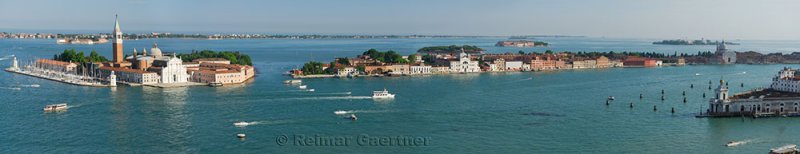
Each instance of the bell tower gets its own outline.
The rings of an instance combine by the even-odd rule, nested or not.
[[[720,80],[720,84],[718,88],[716,90],[717,95],[716,97],[717,99],[722,101],[723,100],[727,100],[728,96],[728,90],[724,83],[724,80]]]
[[[119,26],[118,17],[119,16],[115,15],[115,27],[113,33],[113,39],[114,39],[112,44],[113,46],[113,62],[115,63],[119,63],[123,62],[124,58],[123,49],[123,40],[122,33]]]

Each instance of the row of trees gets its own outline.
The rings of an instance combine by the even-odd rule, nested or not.
[[[76,51],[75,49],[66,49],[60,54],[55,54],[53,58],[53,60],[63,61],[68,62],[73,62],[82,64],[86,63],[97,62],[106,62],[109,60],[108,59],[100,55],[95,51],[94,50],[90,52],[89,56],[85,56],[84,52],[80,51]]]
[[[362,55],[369,56],[369,57],[381,62],[390,63],[407,63],[411,60],[405,59],[401,56],[401,55],[396,52],[392,50],[391,50],[384,52],[379,51],[375,49],[369,49],[369,50],[362,53]],[[412,57],[414,56],[410,56],[408,57]]]
[[[231,51],[222,51],[218,52],[210,50],[206,50],[198,51],[193,50],[190,54],[178,54],[178,56],[180,56],[182,61],[187,62],[193,61],[194,59],[205,58],[222,58],[228,60],[233,64],[247,65],[252,66],[252,62],[250,56],[245,54],[241,54],[240,52],[236,51],[235,52]]]

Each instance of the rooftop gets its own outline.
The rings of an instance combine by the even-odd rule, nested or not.
[[[800,93],[788,92],[779,91],[771,89],[762,89],[758,90],[755,90],[737,94],[731,97],[731,99],[747,99],[752,97],[753,98],[759,98],[763,95],[763,99],[781,99],[796,98],[800,98]]]

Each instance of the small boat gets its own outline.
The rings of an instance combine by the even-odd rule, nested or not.
[[[779,147],[771,149],[769,153],[772,154],[794,154],[798,153],[798,150],[796,146],[797,145],[791,144],[787,145],[786,145]]]
[[[726,143],[725,146],[730,147],[736,146],[746,143],[745,141],[730,141]]]
[[[46,105],[43,109],[43,111],[47,112],[60,111],[66,110],[68,108],[66,103],[61,103],[63,104],[56,104]]]
[[[313,92],[316,90],[314,89],[309,89],[306,91]]]
[[[239,127],[244,127],[250,124],[250,123],[242,121],[240,122],[238,122],[234,123],[234,126]]]
[[[285,80],[284,83],[287,84],[297,84],[302,83],[302,80]]]
[[[307,87],[307,85],[301,85],[297,87],[300,89],[306,89]]]
[[[606,99],[611,100],[615,100],[615,97],[611,96],[607,96],[609,97]]]
[[[341,115],[349,113],[348,111],[338,110],[339,111],[334,111],[334,114],[339,115]]]
[[[240,133],[236,135],[238,138],[244,138],[247,136],[243,133]]]
[[[355,114],[351,114],[348,118],[354,121],[358,119]]]
[[[395,94],[392,94],[388,92],[389,91],[385,89],[382,91],[374,91],[373,94],[372,98],[377,99],[390,99],[395,97]]]
[[[695,73],[695,77],[696,76],[702,75],[699,73]]]
[[[223,84],[219,82],[214,82],[207,84],[212,87],[216,87],[223,86]]]

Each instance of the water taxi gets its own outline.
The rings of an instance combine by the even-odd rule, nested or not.
[[[302,83],[302,80],[285,80],[284,83],[287,84],[297,84]]]
[[[781,147],[770,149],[770,154],[794,154],[798,153],[798,150],[796,146],[797,145],[791,144],[787,145],[785,145]]]
[[[43,109],[43,111],[48,112],[58,111],[62,111],[67,109],[67,104],[65,103],[61,103],[63,104],[56,104],[46,105]]]
[[[377,99],[390,99],[395,97],[395,94],[393,94],[389,93],[385,88],[383,91],[374,91],[373,94],[372,98]]]

